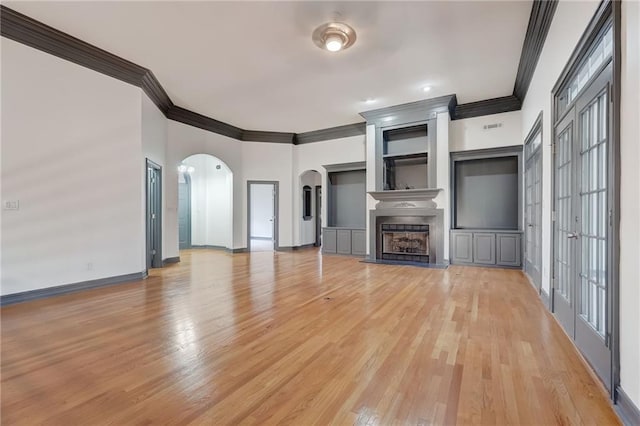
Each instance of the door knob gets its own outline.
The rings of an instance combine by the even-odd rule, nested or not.
[[[579,236],[575,233],[569,233],[567,236],[567,238],[572,239],[577,239],[578,237]]]

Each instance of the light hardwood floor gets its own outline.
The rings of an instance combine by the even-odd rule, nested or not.
[[[194,424],[354,424],[363,425],[412,424],[498,424],[502,425],[619,424],[612,408],[565,335],[544,308],[521,271],[450,266],[448,270],[366,264],[347,257],[322,257],[314,249],[291,253],[228,254],[204,249],[181,252],[182,263],[153,271],[147,280],[10,306],[2,308],[1,413],[3,425]]]

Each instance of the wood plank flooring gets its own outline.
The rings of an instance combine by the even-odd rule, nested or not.
[[[146,280],[1,308],[1,419],[3,425],[254,424],[322,425],[327,424],[388,425],[465,424],[532,425],[579,424],[619,424],[610,404],[565,335],[540,303],[534,290],[520,271],[464,267],[443,270],[363,263],[348,257],[323,257],[314,249],[291,253],[228,254],[209,250],[182,251],[182,262],[153,272]]]

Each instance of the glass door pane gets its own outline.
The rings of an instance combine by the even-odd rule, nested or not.
[[[580,114],[581,138],[580,164],[581,170],[580,195],[581,217],[580,238],[581,242],[580,251],[579,289],[580,295],[579,315],[604,338],[606,327],[607,264],[606,259],[608,210],[607,205],[607,110],[607,96],[606,91],[597,96]]]
[[[554,243],[555,247],[554,254],[554,264],[557,284],[556,290],[568,303],[572,303],[571,284],[571,272],[573,252],[570,238],[573,232],[572,219],[572,134],[572,127],[568,127],[558,135],[556,146],[556,158],[555,203],[556,209]]]

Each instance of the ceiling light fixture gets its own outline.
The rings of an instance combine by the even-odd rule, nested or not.
[[[372,98],[367,98],[366,100],[365,98],[365,103],[368,104],[372,104],[376,102],[376,99]]]
[[[431,87],[429,86],[425,86],[424,88],[423,86],[423,91],[425,92],[429,92],[431,89]]]
[[[317,46],[331,52],[335,52],[346,49],[355,43],[356,37],[355,30],[347,24],[336,22],[330,22],[317,27],[312,34],[312,40]]]

